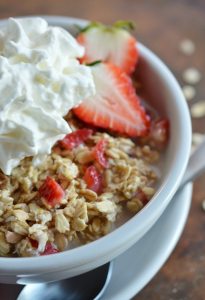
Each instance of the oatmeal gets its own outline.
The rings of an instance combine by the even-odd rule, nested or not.
[[[144,145],[138,145],[128,138],[111,136],[110,134],[99,132],[93,133],[92,129],[84,142],[70,150],[64,148],[61,143],[55,146],[52,152],[39,167],[34,167],[31,158],[25,158],[13,171],[10,177],[1,173],[0,210],[0,240],[0,255],[5,256],[29,256],[43,254],[46,248],[50,245],[49,251],[57,250],[62,251],[70,247],[73,243],[85,243],[96,239],[108,233],[113,227],[117,218],[121,215],[123,210],[129,211],[132,215],[136,213],[147,203],[154,193],[153,185],[157,178],[155,173],[150,166],[160,155],[156,150],[152,150],[150,146]],[[48,197],[43,186],[49,185],[48,178],[52,178],[53,182],[60,188],[59,198],[52,194]],[[96,155],[96,148],[103,142],[104,146],[100,152],[101,158]],[[92,173],[86,177],[91,167],[96,171],[92,180]],[[55,187],[53,193],[57,193]]]

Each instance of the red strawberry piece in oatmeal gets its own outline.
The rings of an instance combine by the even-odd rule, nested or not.
[[[92,129],[82,128],[84,129],[79,129],[71,133],[67,134],[64,138],[64,139],[59,142],[61,146],[65,148],[66,149],[71,150],[76,147],[83,143],[84,142],[93,134],[93,130]]]
[[[59,252],[58,248],[57,250],[56,248],[52,243],[48,242],[47,241],[45,248],[44,252],[43,252],[40,254],[41,256],[46,255],[54,254]]]
[[[97,193],[101,192],[102,188],[102,176],[98,171],[94,165],[92,165],[88,167],[85,172],[84,179],[87,185],[87,187]]]
[[[108,168],[109,166],[108,160],[105,155],[105,148],[108,143],[109,142],[105,139],[103,139],[99,141],[96,145],[93,150],[93,154],[95,159],[100,165],[101,166],[104,168]]]
[[[33,248],[38,248],[38,241],[33,239],[29,238],[29,240]]]
[[[144,192],[139,188],[138,189],[135,196],[136,197],[142,202],[143,206],[145,206],[148,202],[149,201],[148,198]]]
[[[54,179],[48,176],[44,182],[39,189],[39,193],[42,198],[43,198],[47,205],[51,207],[55,207],[55,205],[60,204],[65,194],[64,190],[61,187]]]
[[[46,255],[57,253],[60,251],[52,244],[53,243],[47,242],[44,250],[42,253],[40,253],[41,256]],[[34,240],[30,238],[30,240],[29,238],[31,244],[33,248],[37,249],[38,247],[38,241]]]

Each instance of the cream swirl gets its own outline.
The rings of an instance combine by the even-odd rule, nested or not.
[[[84,48],[78,44],[76,40],[64,29],[57,27],[48,26],[47,22],[41,18],[31,17],[33,18],[17,19],[10,18],[5,26],[0,29],[0,145],[0,167],[5,174],[10,174],[13,168],[18,165],[21,159],[28,156],[34,156],[36,162],[44,155],[50,152],[52,147],[56,141],[63,138],[71,129],[63,117],[67,114],[70,109],[77,105],[84,99],[94,94],[95,90],[93,79],[89,67],[79,64],[77,58],[81,57],[84,53]]]

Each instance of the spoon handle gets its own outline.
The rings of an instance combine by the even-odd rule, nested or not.
[[[180,184],[180,188],[184,186],[187,183],[194,180],[194,179],[202,174],[205,170],[205,138],[200,145],[195,149],[191,155],[189,160],[188,165],[183,178]]]

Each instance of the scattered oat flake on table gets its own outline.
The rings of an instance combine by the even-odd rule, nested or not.
[[[192,153],[197,147],[197,146],[201,144],[205,137],[205,134],[194,132],[192,135]]]
[[[183,85],[182,91],[183,89],[183,93],[187,101],[188,101],[192,100],[195,96],[196,95],[196,91],[194,87],[190,85],[185,85],[184,87]]]
[[[183,73],[182,76],[185,82],[189,84],[195,84],[199,82],[201,78],[201,74],[200,71],[195,68],[190,68],[186,69]]]
[[[187,55],[192,55],[195,51],[195,45],[193,41],[189,39],[185,39],[183,40],[182,40],[179,46],[180,51],[184,54]]]
[[[205,200],[203,200],[202,203],[202,208],[204,212],[205,210]]]
[[[192,135],[192,142],[194,145],[198,145],[202,142],[205,137],[205,135],[201,133],[194,132]]]
[[[193,104],[190,109],[191,113],[191,116],[194,118],[200,118],[205,116],[205,101],[203,100],[201,101],[200,101],[196,103]]]

